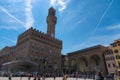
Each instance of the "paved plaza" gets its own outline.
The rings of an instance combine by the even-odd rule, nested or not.
[[[94,80],[92,79],[87,79],[77,78],[79,79],[73,78],[69,78],[66,80]],[[9,80],[8,77],[0,77],[0,80]],[[10,80],[20,80],[20,77],[12,77],[12,79]],[[56,79],[55,80],[62,80],[62,77],[56,77]],[[28,80],[28,77],[22,77],[22,80]],[[54,80],[53,78],[45,78],[45,80]],[[33,80],[33,76],[32,78],[29,80]]]

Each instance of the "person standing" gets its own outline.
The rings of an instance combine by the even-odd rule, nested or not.
[[[31,74],[28,75],[28,80],[30,80],[31,76]]]
[[[43,74],[42,76],[42,80],[45,80],[45,78]]]
[[[22,80],[23,75],[21,73],[20,78],[20,80]]]
[[[11,80],[11,76],[9,76],[9,80]]]
[[[65,75],[64,75],[62,80],[67,80],[67,76]]]
[[[101,72],[97,72],[97,74],[95,76],[95,80],[104,80],[104,78]]]

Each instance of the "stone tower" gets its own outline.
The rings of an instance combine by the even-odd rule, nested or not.
[[[50,9],[49,7],[49,11],[46,22],[47,22],[47,34],[53,37],[55,37],[55,27],[57,20],[57,19],[55,15],[55,11],[52,6]]]

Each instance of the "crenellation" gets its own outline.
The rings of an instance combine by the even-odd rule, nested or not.
[[[54,46],[54,44],[61,45],[62,43],[63,42],[50,36],[46,34],[38,32],[38,30],[34,29],[31,34],[33,34],[31,35],[37,37],[44,42],[50,44],[48,43],[52,43]]]

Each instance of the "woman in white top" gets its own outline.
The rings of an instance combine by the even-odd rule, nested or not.
[[[114,80],[117,80],[117,74],[115,72],[114,76]]]

